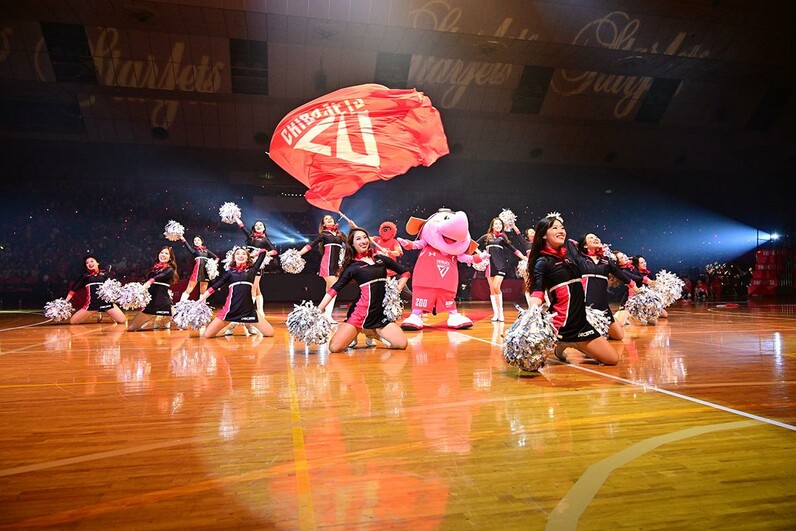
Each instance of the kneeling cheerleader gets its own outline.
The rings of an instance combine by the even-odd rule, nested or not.
[[[98,291],[105,281],[109,279],[108,271],[100,269],[100,263],[94,255],[87,255],[85,259],[85,271],[81,278],[75,282],[65,299],[66,303],[70,301],[79,289],[85,289],[86,301],[82,308],[73,314],[69,320],[70,324],[80,324],[84,322],[92,315],[102,315],[95,312],[105,312],[117,323],[122,324],[126,322],[126,317],[123,311],[114,303],[103,300],[99,295]]]
[[[259,318],[257,309],[252,298],[252,293],[255,279],[268,252],[264,248],[251,251],[244,247],[234,247],[232,253],[232,259],[228,269],[198,300],[203,302],[217,290],[228,284],[229,290],[225,303],[221,310],[206,328],[202,337],[214,337],[231,322],[242,323],[252,326],[265,336],[270,337],[274,335],[274,330],[270,323],[263,317]]]
[[[358,283],[360,291],[359,295],[349,308],[345,322],[341,323],[330,341],[329,352],[342,352],[356,339],[358,333],[362,331],[370,338],[377,336],[391,348],[404,350],[407,346],[407,339],[400,327],[385,312],[385,300],[388,270],[394,271],[399,277],[397,288],[398,293],[403,289],[410,275],[409,271],[389,257],[375,254],[371,244],[370,236],[364,229],[354,228],[348,235],[345,255],[338,279],[327,292],[317,309],[322,311],[335,299],[337,294],[352,280]]]
[[[143,285],[148,291],[151,298],[144,308],[133,318],[128,327],[128,331],[137,331],[143,329],[150,321],[162,317],[168,317],[168,321],[164,324],[163,328],[169,328],[172,312],[173,303],[170,292],[171,285],[178,280],[177,267],[174,251],[171,246],[163,246],[159,252],[157,260],[148,273],[147,280]]]

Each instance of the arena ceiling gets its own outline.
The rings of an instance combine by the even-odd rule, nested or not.
[[[397,88],[414,87],[428,95],[442,114],[453,158],[470,161],[634,169],[674,174],[700,172],[753,180],[763,175],[790,175],[794,168],[794,27],[796,4],[788,0],[753,1],[719,0],[317,0],[1,0],[0,7],[0,134],[2,138],[191,147],[263,153],[278,121],[296,106],[343,86],[374,82]]]

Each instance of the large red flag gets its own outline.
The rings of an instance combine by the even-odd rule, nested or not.
[[[270,146],[270,157],[291,175],[308,187],[305,197],[310,204],[322,209],[338,211],[343,198],[352,195],[366,183],[378,180],[387,180],[406,172],[409,168],[420,165],[429,166],[449,151],[439,113],[424,94],[413,89],[392,89],[376,84],[366,84],[341,89],[314,100],[296,109],[283,118],[274,132]]]

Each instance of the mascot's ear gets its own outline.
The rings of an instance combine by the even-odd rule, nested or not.
[[[419,233],[422,227],[426,220],[419,218],[414,217],[410,217],[406,224],[406,229],[407,233],[411,235],[415,235]]]
[[[478,244],[474,241],[471,240],[471,242],[468,250],[468,254],[473,254],[478,248]]]

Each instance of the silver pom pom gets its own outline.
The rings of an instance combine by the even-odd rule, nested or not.
[[[211,307],[207,305],[205,301],[198,301],[187,300],[176,302],[172,319],[177,326],[183,329],[189,328],[194,330],[198,330],[212,321],[213,317],[213,311]]]
[[[289,249],[280,255],[280,260],[283,271],[293,274],[297,274],[301,272],[305,266],[306,262],[299,253],[299,251],[295,249]]]
[[[219,274],[218,267],[219,263],[219,259],[209,259],[209,258],[205,260],[205,269],[209,280],[213,280],[217,278]]]
[[[144,284],[132,282],[124,285],[121,290],[119,298],[117,302],[124,310],[137,310],[145,307],[151,300],[151,295]]]
[[[596,309],[589,305],[586,309],[586,317],[589,324],[599,333],[604,337],[608,337],[608,333],[610,325],[610,320],[605,311]]]
[[[185,230],[183,225],[173,220],[169,220],[165,227],[164,236],[170,241],[179,241],[184,235]]]
[[[684,281],[675,274],[665,270],[661,270],[655,275],[654,291],[660,294],[663,300],[664,306],[669,306],[679,299],[682,295],[682,290],[684,286]]]
[[[56,322],[61,322],[66,321],[71,317],[74,310],[72,304],[64,298],[59,298],[45,304],[44,309],[44,315],[49,319],[51,319]]]
[[[342,267],[345,257],[345,245],[347,244],[343,244],[343,247],[340,252],[338,258],[338,269]]]
[[[236,246],[226,252],[225,258],[222,261],[225,271],[229,271],[233,262],[233,258],[234,252],[238,247]]]
[[[517,274],[523,279],[527,278],[528,274],[528,259],[522,259],[518,261],[517,270]]]
[[[299,305],[294,305],[294,310],[288,314],[286,321],[287,328],[291,338],[306,344],[315,344],[320,345],[328,343],[332,333],[331,325],[320,310],[310,301],[304,301]]]
[[[482,260],[478,262],[473,261],[472,266],[476,271],[478,271],[482,272],[486,270],[489,263],[489,258]]]
[[[223,223],[231,224],[236,223],[236,219],[240,219],[241,215],[241,210],[235,203],[231,202],[226,202],[219,208],[219,214]]]
[[[503,209],[498,217],[503,223],[506,228],[515,226],[517,217],[510,209]]]
[[[530,372],[536,371],[543,366],[548,355],[553,352],[557,339],[557,332],[552,323],[552,315],[537,306],[525,310],[518,308],[519,312],[518,317],[505,334],[503,349],[504,360],[510,365],[515,366],[522,370]]]
[[[122,285],[117,279],[106,279],[97,291],[98,296],[103,300],[110,303],[116,303],[121,295]]]
[[[645,325],[654,325],[659,317],[664,307],[663,300],[660,294],[645,286],[640,289],[638,293],[629,297],[625,305],[625,308],[631,316]]]
[[[394,322],[400,318],[403,310],[403,306],[398,287],[398,281],[396,277],[389,277],[386,281],[386,286],[385,295],[383,300],[384,314],[389,321]]]

